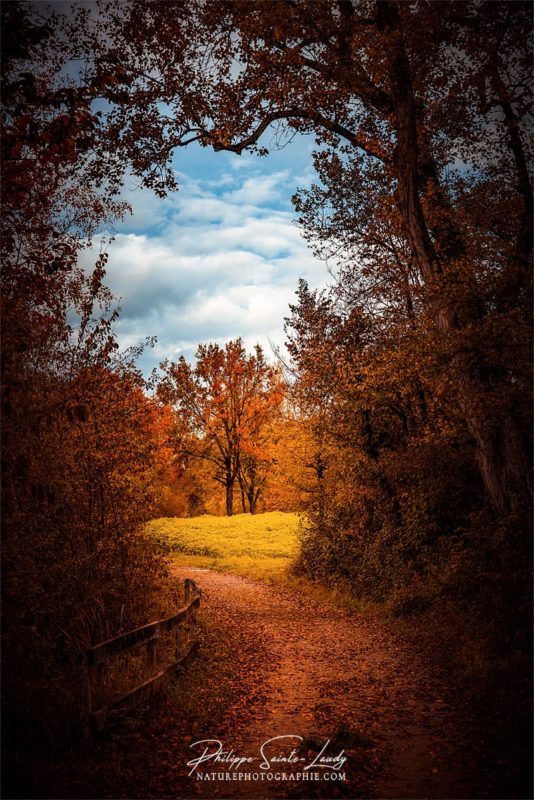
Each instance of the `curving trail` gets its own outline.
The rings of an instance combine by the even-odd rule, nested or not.
[[[223,731],[213,731],[213,737],[222,741],[225,750],[256,759],[240,770],[258,770],[261,743],[276,736],[312,737],[312,741],[282,740],[287,749],[269,744],[266,752],[287,754],[294,744],[304,766],[309,764],[325,741],[332,740],[325,754],[336,755],[336,734],[346,746],[345,782],[282,782],[261,780],[196,782],[195,791],[199,797],[238,797],[253,798],[289,796],[294,797],[457,798],[473,797],[469,787],[469,773],[459,715],[452,706],[446,679],[435,670],[414,647],[379,622],[323,606],[296,593],[273,588],[238,576],[201,570],[178,569],[176,575],[193,577],[203,592],[203,612],[222,627],[227,619],[239,620],[242,647],[251,654],[251,668],[261,676],[263,699],[244,709],[243,705],[230,711]],[[198,771],[228,770],[228,766],[199,765]],[[285,769],[301,770],[299,765]]]

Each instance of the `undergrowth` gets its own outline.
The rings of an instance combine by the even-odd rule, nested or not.
[[[192,798],[198,787],[188,775],[190,768],[186,764],[197,752],[190,747],[194,742],[204,738],[223,737],[233,710],[242,718],[250,697],[260,703],[263,672],[269,662],[269,654],[262,651],[262,642],[244,643],[238,622],[227,612],[220,610],[215,620],[200,605],[198,633],[200,641],[200,652],[181,677],[147,705],[139,707],[121,720],[119,724],[101,733],[89,752],[82,754],[74,752],[71,757],[38,764],[42,793],[23,796],[58,798],[128,798],[155,797]],[[255,669],[250,668],[251,659],[255,664]],[[255,661],[260,654],[260,667]]]

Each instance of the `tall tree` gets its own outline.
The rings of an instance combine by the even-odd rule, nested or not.
[[[407,3],[396,0],[315,0],[204,2],[111,5],[99,23],[106,32],[86,30],[81,44],[100,54],[89,71],[112,105],[106,121],[113,142],[104,140],[99,166],[116,175],[117,159],[130,159],[135,172],[160,189],[173,183],[168,167],[173,150],[195,141],[218,150],[266,152],[261,137],[274,126],[280,143],[294,131],[314,134],[320,145],[354,161],[353,182],[348,188],[357,209],[370,215],[351,220],[351,230],[379,236],[378,247],[385,247],[389,222],[410,260],[405,266],[422,289],[418,298],[427,311],[469,432],[476,447],[479,466],[490,499],[501,513],[528,498],[528,464],[523,435],[527,427],[512,352],[525,364],[524,333],[528,328],[533,194],[527,167],[526,131],[530,110],[528,86],[531,19],[528,3],[514,2]],[[497,331],[503,336],[514,333],[504,366],[489,366],[482,344],[488,332]],[[329,179],[336,183],[336,166],[333,161]],[[381,231],[374,221],[377,215],[385,220]]]
[[[249,510],[254,513],[257,501],[261,466],[258,456],[262,429],[275,415],[282,399],[277,371],[266,362],[260,345],[256,346],[254,354],[247,355],[240,338],[229,342],[222,348],[215,344],[200,345],[196,354],[196,364],[192,367],[182,356],[177,363],[168,362],[163,365],[165,375],[158,389],[160,397],[175,407],[181,432],[180,452],[211,462],[215,467],[214,479],[224,486],[226,497],[226,514],[232,516],[234,509],[234,487],[241,480],[245,492],[249,492]]]

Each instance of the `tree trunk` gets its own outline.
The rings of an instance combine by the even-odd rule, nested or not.
[[[254,515],[257,509],[257,504],[260,494],[260,490],[254,488],[254,485],[252,485],[249,492],[249,507],[250,513]]]
[[[228,474],[226,478],[226,512],[227,516],[233,516],[233,498],[234,480],[233,476]]]
[[[244,483],[242,479],[239,480],[242,508],[243,513],[247,513],[246,500],[246,496]]]
[[[397,200],[409,244],[422,276],[427,283],[439,277],[443,282],[443,305],[436,310],[436,321],[440,330],[446,333],[462,327],[453,306],[447,298],[447,290],[455,277],[453,273],[447,276],[449,284],[445,282],[444,269],[448,266],[439,259],[455,256],[454,250],[461,248],[461,240],[454,228],[453,220],[449,217],[446,229],[434,232],[434,242],[430,235],[420,196],[421,188],[429,177],[428,166],[434,188],[440,190],[438,178],[427,152],[422,158],[423,132],[417,128],[417,113],[411,80],[410,67],[402,35],[402,27],[397,4],[385,0],[379,4],[381,26],[389,39],[392,56],[389,67],[393,103],[396,119],[397,144],[394,155],[394,166],[398,181]],[[528,475],[528,462],[515,420],[510,415],[500,420],[486,420],[485,414],[493,410],[484,403],[485,387],[477,371],[477,360],[460,355],[451,361],[451,373],[468,429],[476,444],[477,459],[487,492],[495,508],[502,513],[514,507],[518,500],[529,502]],[[443,206],[446,201],[439,190],[428,202]],[[437,212],[451,211],[440,207]],[[478,406],[476,413],[470,410]]]
[[[492,426],[490,421],[486,426],[477,418],[468,419],[468,427],[477,445],[476,453],[479,466],[486,488],[494,506],[501,514],[512,509],[519,503],[529,503],[528,469],[529,465],[515,420],[511,416]],[[494,430],[485,430],[485,427],[489,428]]]

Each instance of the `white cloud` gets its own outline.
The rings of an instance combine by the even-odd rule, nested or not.
[[[257,158],[251,155],[245,154],[247,155],[242,155],[237,158],[233,158],[230,163],[231,168],[236,171],[239,171],[257,167]]]
[[[288,179],[288,172],[284,171],[268,175],[263,175],[246,179],[240,188],[229,193],[225,198],[231,203],[242,203],[247,204],[260,205],[266,202],[280,199],[281,193],[281,185]]]
[[[181,174],[181,190],[162,201],[143,189],[126,195],[133,208],[133,216],[120,225],[109,251],[108,283],[115,295],[121,297],[122,312],[117,328],[120,345],[129,346],[148,336],[158,336],[157,346],[142,357],[141,366],[147,371],[166,358],[175,359],[182,354],[191,359],[199,342],[213,341],[221,344],[240,335],[250,349],[258,341],[270,354],[269,340],[281,345],[283,339],[283,318],[288,315],[299,277],[307,279],[313,287],[324,285],[328,277],[324,264],[315,260],[295,226],[289,199],[297,187],[296,174],[308,177],[307,163],[296,163],[294,174],[287,167],[270,172],[258,173],[258,159],[247,156],[240,160],[222,161],[219,172],[211,171],[205,176]],[[268,167],[268,159],[261,166]]]

